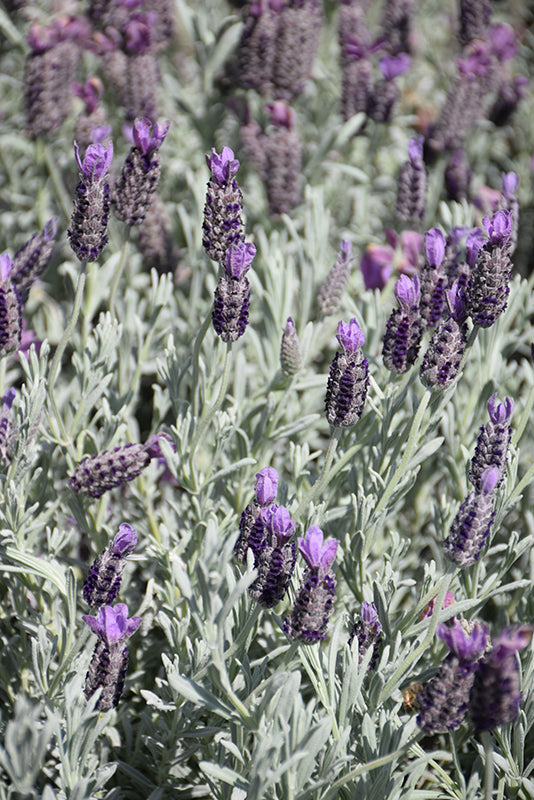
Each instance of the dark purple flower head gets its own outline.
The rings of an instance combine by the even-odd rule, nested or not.
[[[83,178],[95,181],[99,181],[105,176],[109,169],[113,158],[113,145],[111,141],[107,148],[101,144],[90,144],[87,149],[82,162],[80,156],[77,142],[74,142],[75,158]]]
[[[467,235],[465,246],[467,262],[470,267],[474,267],[477,261],[479,251],[480,251],[483,246],[485,241],[484,233],[481,228],[475,227]]]
[[[423,159],[423,148],[424,138],[421,134],[421,136],[415,137],[410,140],[408,147],[408,154],[410,161],[420,163]]]
[[[495,213],[491,219],[487,214],[483,220],[483,225],[490,242],[495,245],[501,245],[507,243],[512,231],[512,217],[510,212],[501,209]]]
[[[517,37],[515,32],[511,26],[506,24],[500,24],[490,27],[490,39],[492,50],[496,57],[501,61],[505,61],[513,59],[517,51]]]
[[[166,121],[162,125],[154,124],[153,132],[150,134],[151,126],[151,121],[146,118],[134,120],[133,129],[133,139],[136,146],[144,156],[149,156],[154,152],[160,148],[169,130],[170,122]]]
[[[16,396],[16,391],[14,388],[10,388],[10,389],[6,391],[2,397],[2,405],[7,409],[11,409],[14,400]]]
[[[360,267],[363,276],[365,288],[369,290],[377,289],[382,290],[387,283],[392,273],[394,256],[395,256],[393,249],[388,245],[381,245],[372,243],[367,246],[360,263]]]
[[[503,630],[499,636],[492,641],[492,649],[488,659],[490,661],[498,661],[504,659],[509,655],[517,652],[521,650],[529,644],[532,638],[533,628],[529,625],[518,626],[510,626]]]
[[[512,399],[507,396],[503,402],[498,402],[496,393],[489,400],[487,405],[488,411],[491,421],[495,424],[503,424],[508,422],[512,414],[514,405]]]
[[[258,503],[263,506],[273,503],[276,495],[279,479],[277,471],[271,467],[266,467],[259,471],[259,472],[256,476],[255,488],[256,498]]]
[[[6,281],[9,277],[12,271],[13,267],[13,262],[7,251],[0,256],[0,281]]]
[[[113,554],[124,558],[132,552],[137,543],[137,532],[131,525],[124,523],[119,526],[119,530],[113,540],[111,549]]]
[[[376,633],[380,633],[382,629],[379,619],[377,610],[375,604],[364,601],[361,607],[361,617],[364,624],[367,629],[372,628]]]
[[[502,173],[502,191],[505,198],[509,200],[515,199],[520,180],[518,175],[514,172],[509,172],[507,173]]]
[[[228,276],[236,280],[240,280],[249,269],[256,252],[255,246],[251,243],[240,242],[229,246],[225,253],[224,268]]]
[[[445,253],[445,246],[446,244],[445,237],[441,230],[437,228],[431,228],[425,235],[425,249],[427,260],[429,265],[436,268],[442,264]]]
[[[336,337],[344,352],[348,354],[353,353],[365,343],[365,337],[356,319],[352,318],[348,324],[347,324],[342,321],[339,322],[336,331]]]
[[[289,512],[285,507],[274,504],[266,508],[261,510],[260,514],[263,523],[267,532],[275,535],[279,542],[289,539],[293,535],[295,528],[295,523],[291,521]]]
[[[462,322],[468,317],[463,294],[459,281],[455,280],[450,290],[446,290],[446,296],[451,315],[457,322]]]
[[[108,645],[127,639],[136,631],[142,621],[141,617],[133,617],[128,620],[128,608],[125,604],[120,603],[113,607],[109,606],[104,606],[100,607],[96,617],[85,614],[82,618],[94,633]]]
[[[460,73],[464,75],[474,75],[479,77],[483,77],[488,73],[492,66],[492,56],[490,44],[481,41],[473,44],[472,51],[467,57],[457,59],[457,65]]]
[[[394,288],[394,293],[399,305],[403,310],[410,311],[412,307],[418,304],[420,297],[420,287],[418,275],[414,275],[412,279],[408,278],[406,275],[402,275],[396,282]]]
[[[103,85],[101,80],[97,76],[92,76],[86,80],[85,85],[75,81],[72,85],[74,95],[82,99],[85,105],[85,110],[87,114],[93,113],[96,109],[103,93]]]
[[[149,13],[138,13],[132,14],[124,29],[125,43],[125,48],[130,55],[140,55],[149,51],[152,43],[152,30],[156,15],[154,11]]]
[[[269,113],[270,117],[270,122],[276,127],[291,130],[295,127],[296,121],[296,115],[294,110],[283,100],[276,100],[276,101],[269,103],[265,106],[265,111]]]
[[[396,56],[386,56],[381,59],[379,66],[383,75],[386,80],[390,81],[404,74],[409,68],[411,64],[411,59],[406,53],[401,53]]]
[[[324,541],[324,535],[321,529],[317,526],[311,526],[306,533],[304,538],[298,538],[298,546],[301,554],[311,569],[316,569],[320,568],[325,575],[329,571],[336,555],[338,545],[338,541],[332,538]]]
[[[448,625],[440,623],[437,628],[437,635],[458,658],[461,662],[473,663],[479,660],[486,648],[489,641],[489,631],[488,626],[484,623],[475,623],[472,626],[456,619],[453,625]]]
[[[34,21],[30,28],[27,37],[27,41],[34,54],[43,53],[57,44],[59,40],[58,33],[53,27],[45,27]]]
[[[212,150],[212,155],[206,155],[206,161],[214,180],[220,185],[228,182],[234,177],[238,170],[240,165],[238,160],[234,158],[234,154],[231,148],[225,146],[219,156],[214,147]]]

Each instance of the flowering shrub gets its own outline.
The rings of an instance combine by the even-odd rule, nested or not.
[[[534,796],[533,514],[534,301],[531,276],[534,119],[525,76],[533,58],[526,5],[461,0],[457,15],[437,1],[259,0],[252,2],[91,0],[85,4],[9,2],[2,9],[0,154],[0,596],[0,797],[76,800],[196,797],[306,800],[501,797],[524,799]]]

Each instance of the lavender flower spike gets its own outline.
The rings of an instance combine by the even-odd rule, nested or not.
[[[284,597],[295,566],[296,558],[295,542],[290,540],[295,530],[295,524],[291,521],[289,513],[284,506],[272,505],[260,511],[260,516],[263,527],[263,539],[250,543],[255,556],[254,565],[258,572],[258,577],[249,588],[249,595],[264,607],[272,608]]]
[[[157,190],[160,178],[160,159],[158,151],[167,135],[170,123],[166,122],[159,126],[155,124],[151,134],[151,123],[149,119],[143,118],[134,120],[133,131],[134,146],[129,152],[113,192],[112,201],[116,217],[130,226],[138,226],[142,224],[150,207],[153,197]]]
[[[396,207],[395,212],[397,219],[406,222],[410,221],[417,223],[423,219],[426,206],[426,172],[423,157],[423,137],[420,136],[411,140],[408,147],[408,159],[403,165],[399,175]]]
[[[442,316],[446,306],[447,277],[442,269],[445,253],[446,240],[443,234],[438,228],[432,228],[425,234],[425,249],[426,259],[420,274],[421,289],[420,308],[420,316],[426,327],[431,327],[436,325]]]
[[[238,562],[245,564],[247,558],[246,553],[250,547],[256,556],[260,551],[265,537],[265,527],[261,515],[261,509],[269,506],[275,499],[279,480],[277,471],[271,467],[265,467],[256,475],[255,490],[255,498],[242,512],[239,525],[240,534],[234,547],[234,556]]]
[[[90,698],[98,688],[103,689],[96,707],[103,712],[117,706],[123,689],[128,663],[128,648],[126,641],[137,629],[142,621],[140,617],[133,617],[128,620],[128,607],[124,604],[118,604],[114,607],[106,605],[100,608],[96,617],[86,615],[82,617],[91,630],[99,637],[95,647],[86,677],[84,692],[86,699]]]
[[[329,619],[332,612],[336,584],[331,569],[336,553],[338,544],[335,539],[329,539],[324,542],[323,532],[315,525],[307,531],[304,539],[299,539],[299,549],[308,565],[294,603],[291,613],[284,621],[284,630],[288,638],[305,643],[311,644],[325,639]]]
[[[492,649],[482,662],[475,678],[469,705],[469,713],[476,731],[487,731],[501,725],[505,725],[515,721],[518,717],[521,700],[519,664],[517,653],[530,642],[532,635],[532,627],[528,625],[513,628],[507,628],[494,640]]]
[[[419,278],[415,274],[412,280],[403,274],[394,287],[394,293],[399,305],[398,309],[393,310],[387,322],[383,343],[383,359],[386,367],[396,373],[404,373],[414,364],[418,356],[423,330],[419,312],[420,290]]]
[[[318,304],[321,312],[325,315],[330,315],[336,313],[340,307],[344,292],[345,292],[352,268],[352,263],[351,252],[352,246],[350,242],[342,240],[340,246],[340,251],[337,256],[335,263],[321,287],[318,294]]]
[[[462,568],[475,564],[480,558],[486,543],[495,514],[493,506],[493,496],[499,481],[499,468],[491,467],[482,472],[479,490],[471,492],[463,502],[451,526],[449,534],[443,545],[445,554],[453,563]]]
[[[248,270],[256,251],[254,244],[241,242],[229,246],[226,252],[224,262],[224,273],[220,278],[214,294],[214,302],[212,314],[212,320],[215,331],[224,342],[234,342],[244,334],[249,318],[250,288],[249,282],[245,274]]]
[[[226,145],[219,156],[214,147],[211,154],[206,154],[206,162],[211,172],[212,178],[218,185],[223,186],[233,179],[239,168],[240,164],[238,160],[234,158],[234,151]]]
[[[451,290],[446,292],[450,313],[447,319],[440,321],[433,334],[420,368],[420,377],[423,384],[428,388],[443,389],[449,386],[458,375],[467,340],[466,312],[462,294],[459,290],[458,281],[455,281]]]
[[[487,215],[484,219],[483,223],[488,239],[478,253],[476,264],[473,269],[466,290],[466,306],[474,324],[483,327],[490,327],[506,309],[508,296],[510,291],[509,285],[512,265],[510,261],[512,222],[511,214],[507,211],[501,210],[496,212],[491,219]]]
[[[499,474],[497,486],[501,483],[505,476],[508,451],[512,433],[509,421],[513,410],[513,401],[507,396],[503,402],[499,402],[495,393],[488,402],[489,421],[481,427],[477,441],[474,455],[471,461],[468,477],[475,488],[479,491],[482,474],[489,467],[497,467]]]
[[[325,403],[326,418],[332,427],[346,427],[354,425],[362,415],[368,388],[368,364],[367,360],[359,349],[364,342],[364,335],[354,317],[348,324],[340,321],[337,328],[336,336],[342,350],[337,352],[331,364],[327,385]]]
[[[280,349],[280,366],[283,373],[289,377],[294,375],[299,371],[302,366],[302,355],[294,321],[290,316],[288,318],[283,332]]]
[[[29,240],[18,249],[13,258],[13,269],[11,277],[21,296],[21,303],[25,303],[32,284],[46,269],[54,250],[54,240],[57,229],[57,217],[52,217],[46,224],[41,232],[32,236]]]
[[[84,458],[76,468],[69,482],[73,491],[97,498],[110,489],[120,486],[132,480],[140,474],[149,464],[151,457],[144,444],[127,444],[108,451],[104,451],[94,456]]]
[[[233,151],[228,147],[224,147],[220,155],[213,149],[212,154],[205,157],[211,174],[208,184],[204,209],[203,232],[203,246],[209,257],[216,261],[222,263],[229,246],[244,241],[244,227],[242,218],[243,202],[242,194],[235,178],[240,163],[234,157]]]
[[[94,561],[90,568],[83,587],[83,597],[87,604],[92,607],[108,606],[114,601],[118,594],[122,578],[122,574],[126,561],[126,557],[134,548],[137,542],[136,530],[129,525],[125,523],[119,527],[119,531],[111,542]]]
[[[363,660],[367,651],[373,646],[373,654],[368,665],[368,671],[374,671],[377,665],[379,656],[379,649],[383,639],[383,634],[376,607],[374,603],[370,603],[363,601],[361,609],[361,617],[354,623],[347,643],[351,646],[353,639],[357,637],[358,643],[358,660],[360,665]]]
[[[0,356],[15,352],[19,347],[21,339],[22,325],[22,306],[18,290],[12,279],[13,269],[13,263],[8,253],[0,255]]]
[[[260,470],[256,476],[255,489],[257,502],[258,502],[260,506],[266,506],[272,503],[276,496],[279,478],[276,470],[270,466]]]
[[[100,144],[92,144],[88,146],[83,161],[80,157],[78,145],[74,142],[75,156],[81,175],[81,180],[77,187],[70,227],[67,233],[72,249],[80,261],[95,261],[108,242],[107,227],[110,210],[110,191],[107,175],[113,156],[113,146],[111,142],[107,148]]]

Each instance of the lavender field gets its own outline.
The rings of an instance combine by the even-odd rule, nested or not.
[[[530,800],[534,795],[534,289],[534,12],[525,0],[85,0],[2,1],[0,21],[0,800],[353,800]]]

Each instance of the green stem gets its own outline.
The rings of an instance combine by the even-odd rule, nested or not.
[[[226,351],[223,372],[217,397],[214,403],[206,409],[200,420],[190,448],[190,457],[193,456],[200,441],[205,434],[210,423],[216,413],[221,406],[225,397],[229,379],[232,353],[232,343],[228,341]]]
[[[194,392],[198,385],[199,375],[199,365],[200,351],[203,341],[212,321],[212,313],[211,310],[206,316],[202,324],[194,343],[193,351],[192,364],[193,369],[192,374],[193,400],[193,414],[196,415],[196,400]]]
[[[393,674],[386,684],[380,696],[379,705],[389,696],[391,692],[401,681],[412,665],[427,648],[434,637],[444,600],[457,568],[451,565],[448,571],[441,580],[439,589],[437,593],[434,609],[426,635],[420,645],[410,654],[404,659],[402,663]]]
[[[330,473],[335,453],[342,431],[341,427],[333,428],[326,454],[322,472],[298,506],[296,510],[292,515],[294,519],[298,519],[303,511],[313,498],[317,496],[327,483],[331,476]]]
[[[110,288],[109,301],[109,309],[112,315],[116,317],[115,300],[117,291],[121,276],[123,272],[126,261],[129,251],[129,244],[131,227],[128,225],[126,237],[121,250],[120,260],[112,280]]]
[[[424,414],[432,394],[427,390],[423,396],[413,420],[403,455],[393,475],[390,479],[371,517],[370,524],[377,519],[379,515],[384,508],[402,476],[406,473],[406,468],[415,448],[416,441]]]
[[[62,178],[58,169],[56,160],[52,156],[48,146],[44,144],[43,153],[45,164],[64,214],[67,220],[71,218],[73,202],[66,189]]]
[[[489,731],[485,731],[480,734],[484,748],[486,758],[484,772],[484,800],[492,800],[493,796],[494,780],[494,769],[493,746],[493,741]]]

